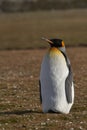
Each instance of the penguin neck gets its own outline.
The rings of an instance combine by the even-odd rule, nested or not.
[[[65,47],[59,47],[59,49],[62,53],[66,54],[66,50]]]
[[[61,54],[61,51],[56,47],[50,47],[49,51],[47,51],[51,54]]]
[[[50,47],[49,51],[56,51],[54,52],[60,51],[62,53],[66,54],[66,50],[65,47],[57,47],[59,48],[52,46],[54,47]]]
[[[69,58],[68,59],[67,53],[65,47],[60,47],[59,49],[64,56],[67,64],[69,67],[70,63]]]

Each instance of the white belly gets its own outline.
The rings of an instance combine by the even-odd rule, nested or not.
[[[68,77],[69,70],[68,70],[64,56],[62,54],[61,52],[61,54],[57,55],[59,54],[48,55],[48,54],[44,57],[41,67],[40,79],[41,83],[41,88],[42,102],[43,112],[47,112],[48,110],[52,110],[64,113],[69,113],[70,107],[71,109],[72,104],[68,104],[66,99],[65,88],[65,82],[67,75]]]

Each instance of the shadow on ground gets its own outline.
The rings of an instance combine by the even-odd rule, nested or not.
[[[13,114],[20,115],[33,113],[39,114],[38,113],[42,114],[42,112],[40,111],[28,110],[13,110],[15,111],[10,111],[0,112],[0,115],[15,115]]]

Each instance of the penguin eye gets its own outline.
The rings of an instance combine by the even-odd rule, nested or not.
[[[62,43],[62,47],[66,46],[65,45],[63,40]]]

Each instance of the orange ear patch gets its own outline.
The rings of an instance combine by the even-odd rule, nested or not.
[[[62,43],[62,47],[66,46],[65,45],[63,40]]]

